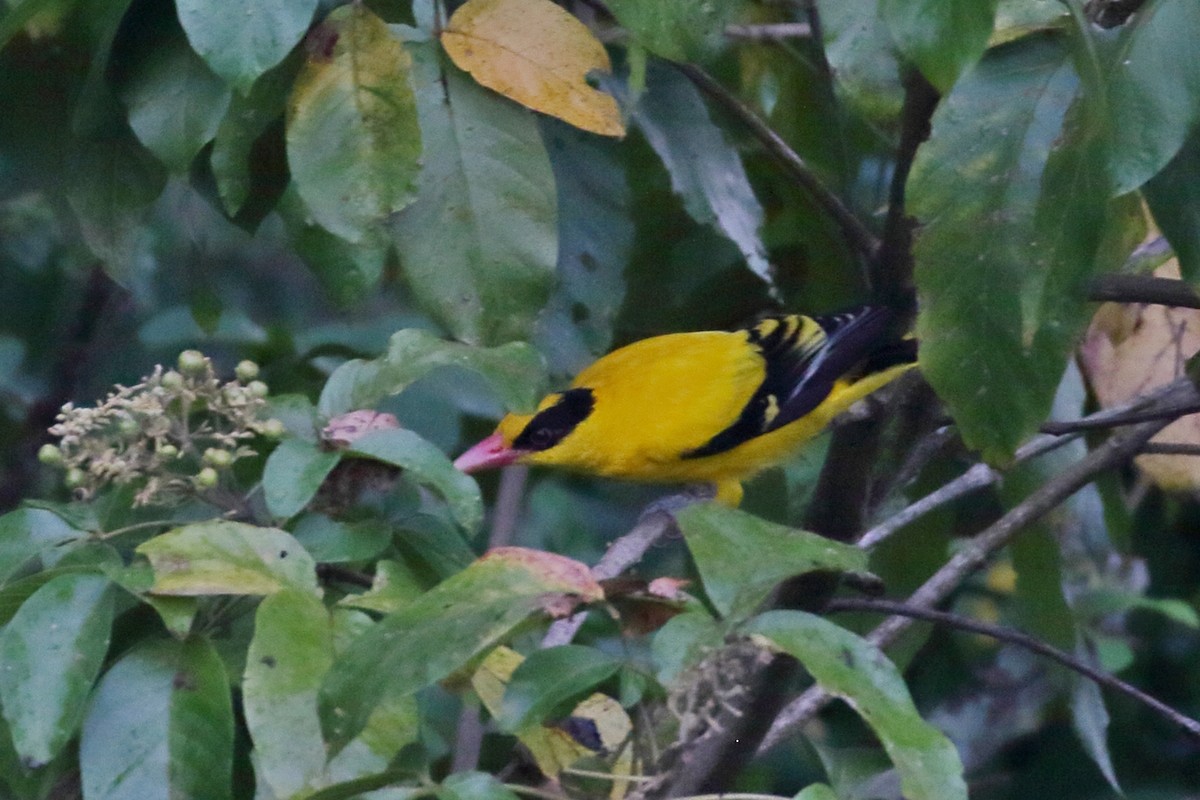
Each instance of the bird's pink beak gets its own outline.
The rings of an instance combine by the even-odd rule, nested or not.
[[[512,464],[522,455],[522,451],[513,449],[505,444],[503,436],[499,433],[494,433],[476,444],[459,456],[454,462],[455,467],[465,473],[473,473],[481,470],[505,466]]]

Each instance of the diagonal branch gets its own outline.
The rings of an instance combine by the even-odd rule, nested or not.
[[[1168,424],[1169,420],[1163,419],[1140,424],[1119,435],[1113,436],[1031,494],[1023,501],[973,539],[911,595],[907,604],[919,608],[935,607],[960,586],[965,579],[989,561],[991,557],[1030,524],[1048,513],[1104,471],[1125,461],[1140,451],[1151,437]],[[832,698],[818,687],[812,687],[785,708],[776,719],[758,751],[762,753],[808,722]],[[913,624],[911,619],[893,616],[874,629],[866,638],[882,649],[895,642]],[[1200,395],[1189,379],[1180,377],[1161,393],[1155,406],[1176,407],[1197,399]]]
[[[927,621],[982,635],[1020,647],[1050,659],[1098,684],[1119,692],[1146,706],[1181,728],[1191,736],[1200,739],[1200,722],[1185,715],[1128,683],[1032,636],[1021,631],[977,620],[957,614],[881,599],[835,599],[826,606],[826,612],[858,612],[883,613]]]
[[[682,72],[703,92],[736,117],[763,146],[833,219],[852,248],[868,259],[873,259],[880,241],[839,198],[823,184],[806,162],[764,121],[753,111],[701,68],[693,64],[675,64],[677,68]]]

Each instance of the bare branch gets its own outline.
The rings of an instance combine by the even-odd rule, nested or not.
[[[1188,283],[1181,280],[1155,277],[1150,275],[1113,274],[1098,277],[1093,281],[1088,294],[1088,299],[1103,302],[1140,303],[1200,309],[1200,294]]]
[[[812,28],[806,23],[774,23],[772,24],[751,24],[739,25],[735,24],[727,25],[724,31],[724,35],[729,38],[756,41],[776,42],[790,39],[809,38],[812,34]]]
[[[974,538],[921,586],[908,600],[909,605],[920,608],[933,607],[943,600],[1028,525],[1046,514],[1092,480],[1101,472],[1123,462],[1140,451],[1151,437],[1168,424],[1168,419],[1141,423],[1122,434],[1112,437],[1033,492],[1022,502]],[[830,698],[818,687],[811,687],[780,713],[757,752],[763,752],[809,721]],[[1168,386],[1159,396],[1157,407],[1177,407],[1198,400],[1197,388],[1186,378],[1180,378]],[[865,638],[882,648],[894,643],[913,624],[909,618],[890,617]]]
[[[827,605],[826,612],[865,612],[889,614],[923,620],[983,635],[1024,648],[1034,653],[1047,657],[1101,685],[1122,693],[1153,710],[1196,738],[1200,739],[1200,723],[1114,676],[1096,668],[1076,657],[1021,631],[977,620],[957,614],[921,607],[916,607],[906,603],[879,599],[835,599]]]

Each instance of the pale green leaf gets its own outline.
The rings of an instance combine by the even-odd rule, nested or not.
[[[800,611],[770,611],[752,620],[746,632],[765,637],[777,648],[797,658],[822,688],[850,704],[874,731],[899,772],[904,796],[910,800],[966,800],[967,794],[962,765],[953,744],[941,733],[920,717],[901,675],[883,653],[860,637],[820,617]]]
[[[176,7],[179,18],[193,48],[215,73],[244,94],[259,76],[280,62],[299,41],[308,28],[319,0],[255,0],[249,3],[238,0],[178,0]]]
[[[409,75],[411,60],[402,43],[392,35],[386,24],[364,5],[350,4],[335,8],[310,36],[307,61],[296,79],[287,115],[287,147],[289,167],[297,189],[316,222],[338,236],[355,243],[390,214],[407,206],[415,197],[414,185],[420,166],[422,147]]]
[[[190,596],[217,594],[268,595],[287,588],[318,595],[314,560],[291,535],[279,529],[259,527],[243,523],[219,520],[192,524],[172,530],[146,541],[136,548],[138,553],[148,558],[154,570],[155,580],[151,593]]]
[[[419,184],[419,199],[396,219],[392,231],[408,285],[423,308],[459,339],[471,343],[495,344],[527,338],[553,284],[558,243],[553,173],[533,115],[475,83],[454,69],[443,69],[432,46],[412,44],[414,83],[425,150]]]
[[[15,748],[28,768],[48,763],[75,733],[82,718],[84,703],[99,672],[108,648],[113,611],[108,579],[101,575],[68,572],[50,579],[27,599],[0,633],[0,706],[9,725]]]
[[[341,457],[341,452],[324,450],[312,443],[299,439],[286,439],[278,445],[267,459],[262,478],[264,498],[268,510],[275,518],[287,519],[302,511],[315,495],[325,479],[337,465]]]

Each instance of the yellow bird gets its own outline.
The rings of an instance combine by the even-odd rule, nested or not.
[[[613,351],[579,373],[568,389],[545,396],[534,414],[504,416],[494,433],[463,453],[454,463],[464,473],[513,464],[548,465],[614,478],[653,483],[712,483],[718,500],[734,507],[742,501],[742,482],[781,462],[851,405],[915,365],[916,341],[891,335],[892,312],[882,307],[864,306],[844,313],[815,317],[792,315],[765,318],[748,329],[669,334],[645,339]]]

